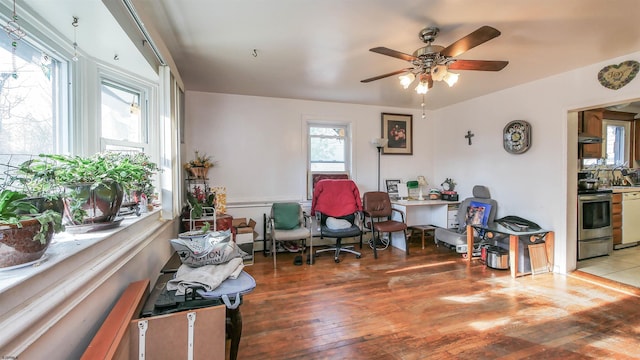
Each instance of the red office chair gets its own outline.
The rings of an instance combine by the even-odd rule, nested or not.
[[[361,218],[362,203],[360,197],[359,191],[355,183],[351,180],[332,180],[326,179],[318,182],[314,189],[312,203],[311,214],[316,216],[320,221],[320,233],[321,239],[325,237],[332,238],[336,238],[336,246],[329,248],[316,251],[316,254],[329,251],[334,251],[334,262],[339,263],[340,261],[339,256],[341,252],[348,252],[356,255],[356,258],[360,258],[361,254],[353,249],[353,246],[342,246],[342,239],[350,237],[360,237],[360,245],[362,248],[362,230],[359,225]],[[312,257],[316,255],[311,254]]]

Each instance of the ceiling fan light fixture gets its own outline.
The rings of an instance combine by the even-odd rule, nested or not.
[[[420,81],[416,87],[415,90],[418,94],[426,94],[428,91],[428,85],[427,81]]]
[[[415,79],[415,75],[412,73],[408,73],[398,77],[400,80],[400,82],[404,89],[407,89]]]
[[[431,71],[431,75],[434,81],[442,81],[445,77],[447,73],[447,67],[444,65],[440,64],[433,67]]]
[[[449,86],[450,87],[452,87],[458,80],[459,74],[450,72],[447,72],[443,79]]]

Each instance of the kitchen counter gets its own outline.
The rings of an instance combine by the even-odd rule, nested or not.
[[[640,186],[612,186],[611,188],[613,192],[613,193],[617,193],[636,192],[640,192]]]

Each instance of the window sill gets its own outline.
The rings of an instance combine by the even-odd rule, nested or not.
[[[29,266],[15,268],[10,270],[4,270],[0,268],[0,294],[24,282],[30,278],[53,268],[75,254],[84,250],[107,238],[111,237],[128,227],[147,217],[153,216],[157,216],[158,210],[152,212],[143,214],[139,217],[133,216],[128,216],[124,218],[120,226],[112,229],[100,231],[74,234],[66,232],[55,234],[54,239],[42,258],[38,261]]]
[[[46,258],[39,263],[26,267],[0,272],[0,301],[3,305],[0,311],[0,328],[5,329],[0,336],[0,348],[4,348],[7,343],[27,330],[34,324],[45,322],[49,326],[38,326],[39,331],[43,331],[56,322],[122,267],[152,240],[156,232],[165,230],[163,226],[171,222],[161,219],[160,209],[137,216],[126,217],[118,228],[81,234],[60,233],[55,236],[54,241],[46,252]],[[30,338],[36,338],[40,334],[31,333]]]

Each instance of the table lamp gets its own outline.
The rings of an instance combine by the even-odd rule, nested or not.
[[[418,200],[425,200],[423,196],[422,188],[425,186],[429,185],[428,184],[425,177],[423,176],[418,176],[417,179],[419,187],[419,193]]]

